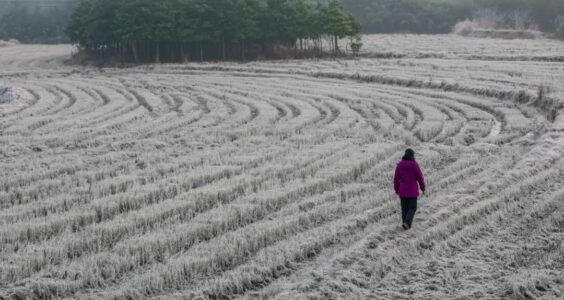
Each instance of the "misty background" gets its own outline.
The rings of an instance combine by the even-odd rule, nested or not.
[[[555,32],[564,22],[564,0],[340,0],[346,9],[361,23],[364,33],[450,33],[457,22],[469,19],[478,19],[485,20],[501,28],[524,29],[533,29],[548,32]],[[80,0],[0,0],[0,40],[16,39],[24,43],[66,43],[70,41],[67,33],[67,26],[72,15]],[[323,0],[312,0],[312,2],[328,2]],[[279,0],[264,0],[268,1],[281,1]]]

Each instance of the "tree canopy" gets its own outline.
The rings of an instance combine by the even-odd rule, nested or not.
[[[362,31],[360,25],[351,14],[347,13],[337,0],[322,4],[305,0],[123,0],[83,0],[72,17],[68,30],[71,40],[78,43],[85,52],[117,56],[127,60],[141,61],[218,60],[236,60],[260,57],[292,57],[309,54],[321,54],[326,51],[337,55],[342,51],[339,47],[339,40],[348,37],[352,39]]]

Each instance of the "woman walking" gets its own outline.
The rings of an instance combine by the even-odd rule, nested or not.
[[[417,209],[417,202],[419,195],[419,189],[426,194],[426,189],[424,177],[418,164],[415,160],[415,152],[411,149],[407,149],[401,161],[397,165],[394,177],[394,187],[396,194],[401,198],[402,220],[402,227],[406,230],[410,229]]]

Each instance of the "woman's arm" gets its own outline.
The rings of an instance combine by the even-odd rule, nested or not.
[[[416,178],[419,184],[420,188],[424,193],[426,190],[425,180],[422,172],[418,164],[416,163],[415,162],[416,170]]]
[[[396,167],[394,176],[393,181],[394,185],[394,189],[397,195],[398,193],[399,195],[399,182],[400,184],[399,177],[399,169],[400,168]]]

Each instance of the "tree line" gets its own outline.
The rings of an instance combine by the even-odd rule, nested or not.
[[[71,19],[68,31],[72,41],[78,43],[83,51],[90,54],[115,57],[122,60],[141,62],[147,61],[164,62],[216,60],[246,60],[260,57],[271,58],[281,58],[343,53],[341,40],[348,37],[349,47],[358,48],[360,44],[360,25],[351,14],[347,13],[338,1],[323,3],[304,0],[122,0],[82,0]]]
[[[24,1],[14,0],[4,0],[0,2],[0,40],[16,39],[25,43],[68,43],[69,39],[66,31],[71,16],[78,2],[77,0],[49,0],[47,3],[40,0],[35,1],[31,0]]]
[[[344,7],[354,15],[361,23],[365,33],[398,33],[402,32],[417,33],[449,33],[457,22],[480,17],[484,12],[493,13],[503,18],[498,22],[500,27],[512,28],[515,22],[515,17],[526,18],[531,25],[538,25],[538,29],[547,32],[555,32],[564,20],[564,0],[342,0]]]
[[[511,17],[526,15],[530,24],[536,24],[540,30],[547,32],[559,32],[560,36],[564,37],[564,0],[341,0],[344,8],[354,16],[360,23],[365,33],[396,33],[400,32],[421,33],[449,33],[457,22],[478,17],[484,12],[488,12],[507,17],[500,22],[500,26],[510,27],[512,22]],[[78,4],[82,0],[0,0],[2,4],[0,11],[0,39],[6,40],[14,38],[26,43],[61,43],[70,41],[66,30],[69,24],[70,17]],[[315,0],[327,4],[330,0]],[[116,4],[129,1],[115,0]],[[215,0],[209,0],[208,2],[214,5]]]

